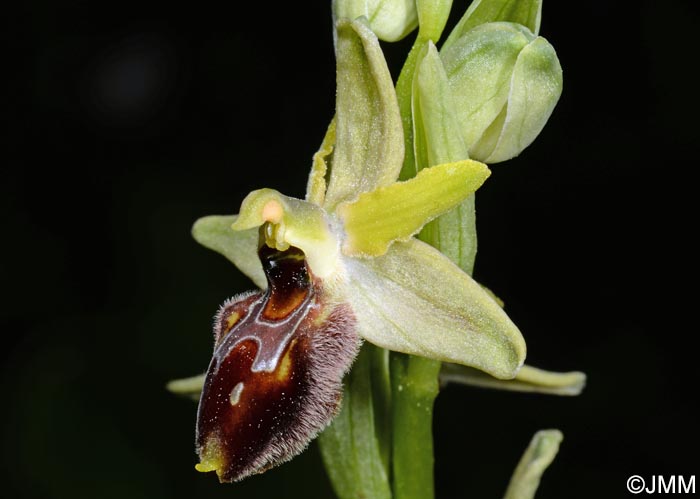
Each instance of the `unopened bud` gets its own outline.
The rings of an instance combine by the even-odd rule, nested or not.
[[[454,99],[455,111],[470,158],[487,163],[496,163],[515,157],[534,140],[543,128],[561,95],[562,87],[562,70],[553,47],[543,38],[533,35],[529,29],[517,24],[500,22],[483,24],[467,32],[440,54],[444,65]]]
[[[333,0],[333,14],[335,19],[346,18],[353,20],[359,17],[365,17],[371,29],[380,40],[391,42],[397,41],[403,38],[416,28],[418,24],[418,18],[415,0]]]

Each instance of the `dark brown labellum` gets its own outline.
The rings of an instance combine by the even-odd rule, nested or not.
[[[263,292],[245,294],[224,303],[215,321],[215,351],[208,370],[198,409],[196,444],[200,460],[197,469],[201,471],[216,471],[221,482],[237,481],[283,462],[298,454],[330,421],[336,413],[340,403],[342,378],[357,354],[359,342],[351,312],[346,306],[324,302],[323,284],[314,281],[305,262],[303,252],[295,248],[280,252],[263,245],[259,253],[268,281],[268,289]]]

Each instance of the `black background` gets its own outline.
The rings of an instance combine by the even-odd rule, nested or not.
[[[188,233],[193,220],[206,214],[236,212],[245,193],[264,186],[302,197],[310,160],[334,111],[334,79],[330,3],[260,2],[241,7],[186,3],[33,1],[7,16],[5,115],[10,130],[2,167],[2,353],[2,482],[7,497],[58,498],[331,497],[315,445],[290,463],[237,485],[219,486],[214,477],[194,472],[194,404],[164,392],[165,380],[203,371],[211,352],[210,318],[221,301],[251,286],[225,259],[196,245]],[[580,398],[562,398],[449,387],[438,397],[435,418],[437,498],[499,498],[522,451],[536,429],[557,427],[566,434],[559,456],[545,475],[537,498],[628,497],[624,484],[630,474],[695,474],[697,470],[697,326],[691,317],[692,280],[687,239],[695,230],[688,193],[698,129],[692,108],[696,83],[690,73],[698,16],[685,3],[647,2],[545,2],[541,33],[555,45],[566,76],[563,96],[543,134],[518,158],[497,166],[477,197],[480,248],[475,276],[500,296],[528,341],[528,363],[553,370],[583,369],[590,379]],[[411,39],[385,48],[395,77]],[[452,25],[468,4],[454,1]]]

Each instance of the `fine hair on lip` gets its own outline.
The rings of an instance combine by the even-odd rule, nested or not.
[[[327,426],[339,410],[342,397],[342,379],[357,355],[361,342],[356,330],[356,320],[349,306],[327,300],[322,283],[314,280],[300,250],[292,248],[283,252],[265,247],[259,251],[268,282],[267,290],[237,295],[223,304],[214,320],[215,350],[207,374],[199,405],[196,444],[201,471],[216,471],[221,482],[238,481],[252,474],[260,473],[297,455]]]

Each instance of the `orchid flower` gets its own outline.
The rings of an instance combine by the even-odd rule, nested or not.
[[[426,224],[466,200],[490,174],[486,165],[469,159],[425,168],[409,181],[397,181],[403,163],[404,140],[396,93],[376,37],[364,22],[341,20],[336,24],[337,88],[336,116],[313,160],[305,200],[290,197],[270,188],[253,191],[243,200],[239,215],[205,217],[196,222],[192,232],[197,241],[227,257],[262,290],[229,299],[221,308],[214,322],[215,351],[205,379],[198,412],[197,445],[200,471],[215,471],[221,481],[236,481],[296,456],[332,419],[339,409],[343,376],[349,369],[363,340],[383,348],[472,367],[500,379],[513,379],[523,364],[526,350],[522,335],[489,292],[436,249],[412,237]]]

